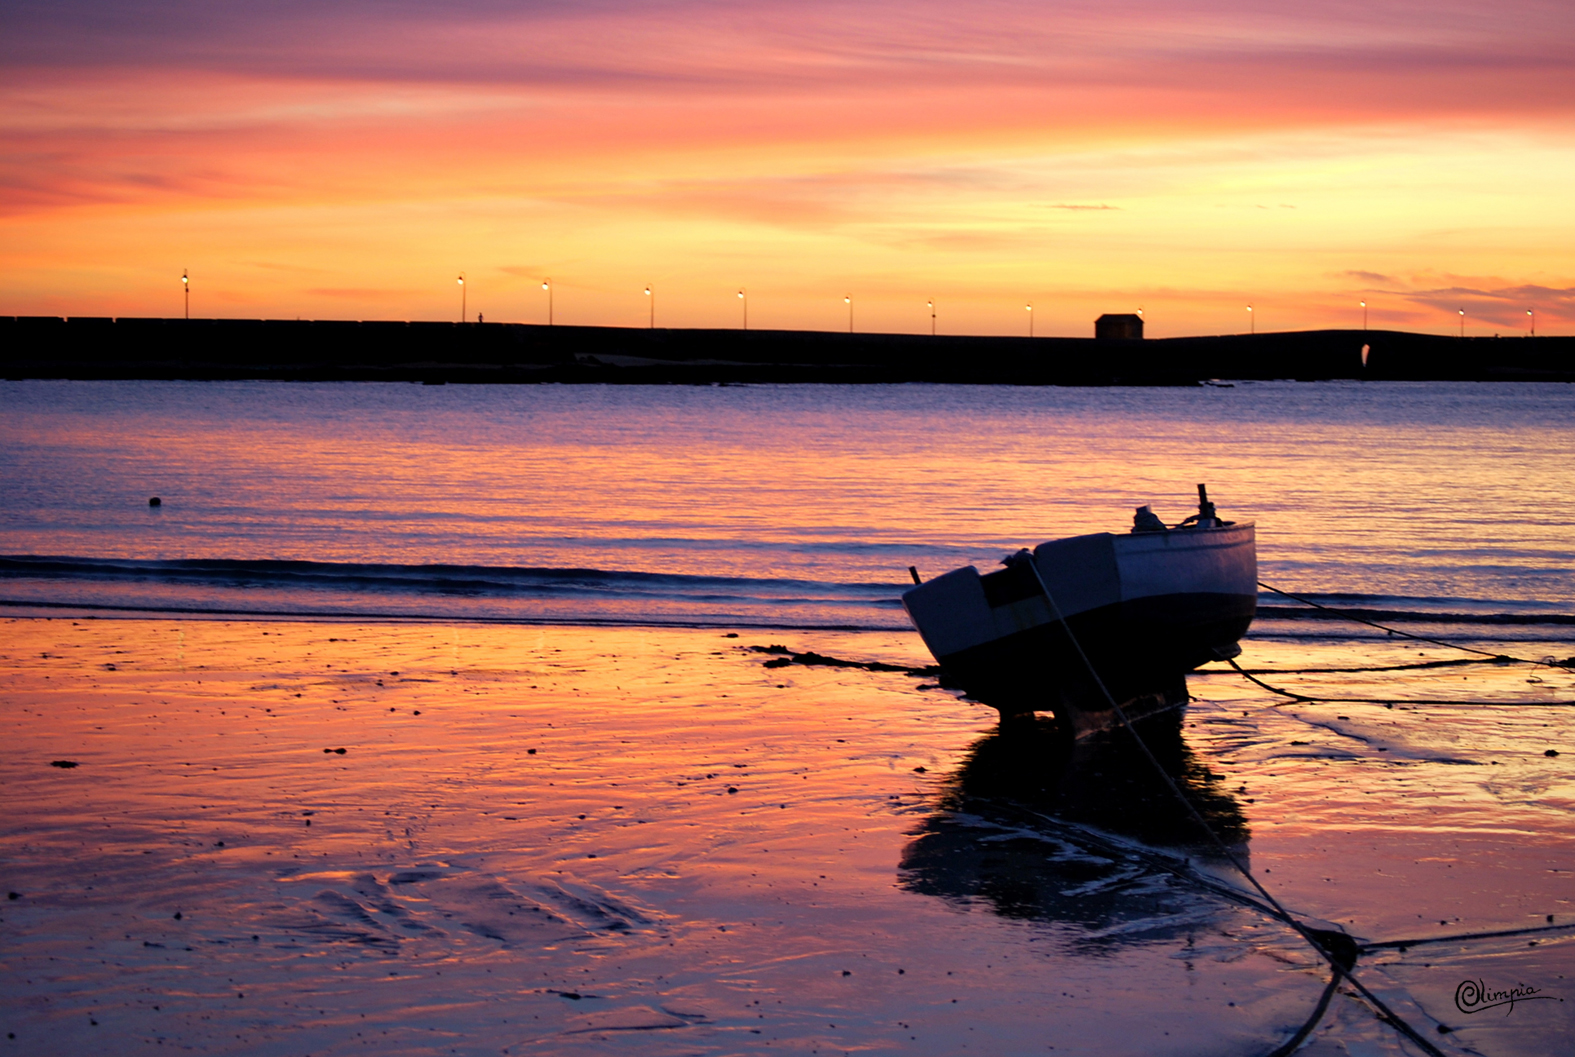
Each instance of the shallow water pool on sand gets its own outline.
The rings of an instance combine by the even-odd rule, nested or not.
[[[819,1053],[1269,1054],[1309,1018],[1329,979],[1329,968],[1283,924],[1203,883],[1245,887],[1129,750],[1086,748],[1068,758],[1034,727],[1003,737],[990,710],[961,701],[922,674],[794,665],[766,668],[766,644],[918,668],[929,661],[915,635],[415,624],[25,619],[0,623],[4,883],[0,1013],[19,1053],[143,1052],[162,1046],[235,1054]],[[1195,676],[1184,728],[1159,754],[1199,809],[1289,909],[1368,944],[1356,976],[1442,1052],[1507,1055],[1565,1053],[1575,1033],[1575,930],[1575,790],[1575,736],[1568,671],[1489,665],[1421,672],[1282,676],[1272,680],[1332,696],[1494,701],[1490,706],[1287,703],[1227,671]],[[1250,641],[1243,664],[1282,669],[1434,660],[1432,646]],[[1336,995],[1303,1054],[1418,1053],[1346,988]],[[1455,992],[1464,981],[1540,990],[1511,1009],[1462,1013]],[[1537,928],[1554,930],[1470,941],[1446,937]]]

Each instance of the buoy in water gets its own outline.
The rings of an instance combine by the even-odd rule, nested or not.
[[[162,505],[162,501],[160,497],[155,496],[150,498],[147,503],[151,507],[158,507]]]

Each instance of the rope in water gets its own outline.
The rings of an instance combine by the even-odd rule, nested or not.
[[[1575,707],[1575,701],[1514,702],[1462,699],[1447,699],[1340,697],[1304,694],[1276,686],[1257,678],[1257,674],[1333,674],[1345,672],[1392,671],[1488,663],[1517,663],[1535,666],[1568,667],[1569,663],[1547,659],[1535,661],[1499,654],[1428,637],[1413,635],[1307,599],[1258,580],[1259,587],[1316,608],[1337,614],[1349,620],[1407,638],[1479,655],[1489,659],[1427,662],[1421,664],[1364,668],[1251,671],[1243,668],[1233,659],[1227,661],[1237,673],[1264,690],[1296,701],[1361,704],[1483,707]]]
[[[1314,931],[1293,917],[1274,897],[1218,836],[1182,792],[1132,724],[1129,718],[1109,690],[1084,650],[1031,557],[1027,562],[1047,600],[1054,615],[1104,698],[1173,794],[1178,799],[1224,857],[1252,886],[1274,910],[1276,917],[1299,934],[1319,955],[1327,960],[1335,975],[1335,980],[1344,979],[1356,989],[1377,1013],[1380,1019],[1389,1024],[1432,1057],[1444,1057],[1441,1051],[1396,1014],[1352,974],[1339,957],[1314,935]],[[1276,1053],[1287,1052],[1282,1045]]]
[[[1550,660],[1535,661],[1498,654],[1429,637],[1411,634],[1355,615],[1347,611],[1319,603],[1260,581],[1256,584],[1261,588],[1302,603],[1310,607],[1337,614],[1346,619],[1384,631],[1388,634],[1480,655],[1501,662],[1515,662],[1534,665],[1569,666],[1565,663]]]

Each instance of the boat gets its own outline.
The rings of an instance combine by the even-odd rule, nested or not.
[[[970,565],[923,582],[910,566],[916,586],[901,596],[905,610],[942,669],[943,683],[997,709],[1003,718],[1049,710],[1065,730],[1077,738],[1116,725],[1122,712],[1133,721],[1167,713],[1178,717],[1188,699],[1185,675],[1206,662],[1233,658],[1255,615],[1257,598],[1255,525],[1221,520],[1201,483],[1197,513],[1169,528],[1146,506],[1138,507],[1130,532],[1087,534],[1049,541],[1006,557],[1000,570],[982,574]]]

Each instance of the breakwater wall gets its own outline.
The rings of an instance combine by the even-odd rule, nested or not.
[[[366,380],[474,383],[586,382],[702,384],[716,382],[925,382],[1044,385],[1179,385],[1211,379],[1575,380],[1575,337],[1460,338],[1392,331],[1327,330],[1130,340],[862,334],[808,331],[586,327],[499,323],[46,317],[0,317],[0,374],[8,378]]]

